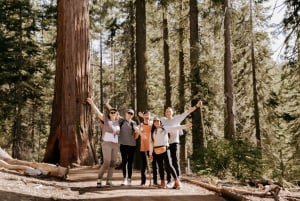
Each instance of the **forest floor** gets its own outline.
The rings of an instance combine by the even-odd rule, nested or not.
[[[96,188],[96,181],[98,168],[94,167],[80,167],[71,169],[66,180],[59,180],[55,178],[43,177],[29,177],[22,174],[11,171],[0,169],[0,201],[40,201],[63,200],[85,200],[94,201],[98,200],[121,201],[169,201],[173,200],[188,201],[227,201],[217,193],[206,189],[194,184],[189,181],[201,181],[203,182],[208,179],[192,176],[183,176],[182,183],[182,187],[180,190],[172,189],[162,189],[149,185],[145,187],[140,186],[140,174],[138,171],[134,171],[131,186],[121,186],[122,178],[121,170],[115,170],[113,182],[114,186],[111,187],[105,186],[101,188]],[[300,189],[286,189],[279,192],[280,200],[300,200]],[[227,182],[225,186],[246,191],[255,192],[259,191],[258,189],[247,186],[241,186],[236,184]],[[263,197],[265,198],[248,195],[245,198],[252,201],[271,201],[275,199],[270,195]]]

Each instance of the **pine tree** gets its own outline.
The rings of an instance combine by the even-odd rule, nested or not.
[[[11,138],[6,141],[12,145],[12,156],[21,159],[32,159],[35,148],[35,131],[42,132],[37,128],[38,122],[42,120],[47,112],[42,115],[43,112],[39,107],[46,104],[44,97],[46,95],[46,91],[44,87],[49,85],[49,80],[52,74],[44,59],[43,55],[42,44],[39,39],[39,35],[42,27],[42,19],[38,11],[34,9],[30,1],[0,1],[1,8],[0,17],[1,30],[0,37],[1,47],[0,51],[1,79],[1,103],[2,101],[1,109],[4,113],[0,115],[2,119],[6,119],[11,125]],[[47,124],[46,122],[42,123],[40,125]]]

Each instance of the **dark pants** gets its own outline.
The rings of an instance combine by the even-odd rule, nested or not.
[[[128,170],[128,178],[131,178],[132,176],[133,162],[135,150],[136,147],[134,146],[122,145],[121,143],[120,148],[121,155],[122,161],[122,165],[123,177],[126,178],[126,173]]]
[[[171,163],[174,168],[176,172],[177,176],[180,176],[180,170],[178,158],[179,157],[178,154],[178,147],[179,149],[178,143],[173,143],[169,145],[170,154],[171,158]],[[171,175],[170,171],[167,170],[166,173],[167,171],[167,181],[170,182],[171,180]]]
[[[140,152],[141,160],[141,185],[142,185],[146,183],[146,180],[147,166],[149,162],[147,158],[149,156],[149,152]],[[152,164],[153,183],[156,184],[157,184],[157,168],[156,155],[157,154],[153,153],[152,161],[151,166]],[[150,168],[150,163],[149,166]],[[148,171],[150,171],[149,169]]]
[[[165,180],[164,173],[165,169],[170,172],[170,176],[171,174],[174,179],[177,179],[177,175],[175,170],[173,166],[172,165],[170,153],[170,151],[168,148],[167,151],[161,154],[157,154],[157,162],[159,170],[160,179],[163,180]]]

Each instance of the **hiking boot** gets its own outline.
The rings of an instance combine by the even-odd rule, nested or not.
[[[161,180],[161,183],[160,188],[166,188],[165,180]]]
[[[97,183],[96,187],[98,188],[101,188],[102,187],[102,183],[101,179],[99,179],[98,178]]]
[[[127,183],[127,179],[125,177],[121,185],[124,186],[125,186],[129,183]]]
[[[175,180],[175,183],[174,188],[177,189],[181,189],[182,186],[180,181],[178,180],[179,179]]]

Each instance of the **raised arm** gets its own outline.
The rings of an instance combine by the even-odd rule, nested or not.
[[[170,132],[178,130],[187,129],[191,128],[192,127],[192,123],[189,122],[183,125],[169,126],[164,126],[164,130],[165,129],[167,133]]]
[[[178,115],[175,115],[173,118],[173,119],[168,120],[170,124],[175,125],[179,125],[188,115],[196,110],[196,109],[201,107],[202,106],[202,102],[203,101],[199,100],[196,105],[192,107],[188,110],[185,111],[185,112]]]
[[[202,106],[202,102],[203,101],[199,100],[196,105],[191,107],[188,111],[189,114],[196,110],[196,109],[201,107]]]
[[[106,106],[109,110],[113,108],[112,107],[110,104],[110,99],[108,99],[105,103]]]
[[[101,121],[104,121],[104,119],[103,112],[102,114],[94,103],[92,99],[91,98],[87,98],[87,101],[90,105],[93,111],[94,111]]]

